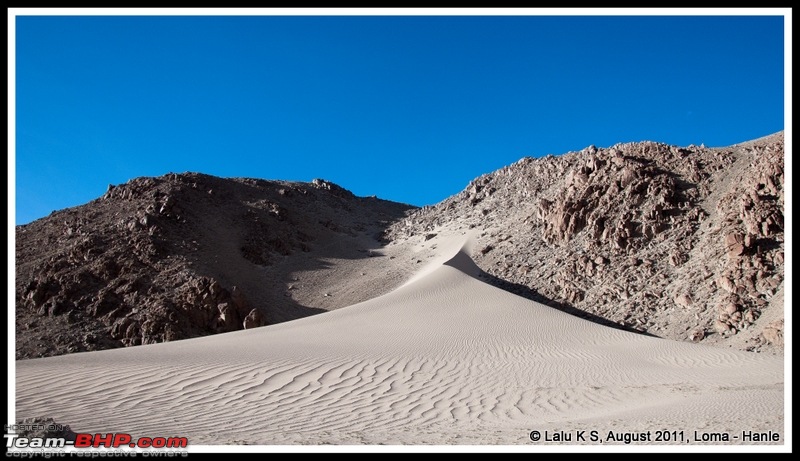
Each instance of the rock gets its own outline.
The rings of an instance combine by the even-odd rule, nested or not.
[[[589,151],[588,149],[589,157],[586,159],[585,166],[590,172],[595,172],[601,168],[605,163],[595,155],[597,152],[597,148],[591,145]]]
[[[735,303],[731,302],[725,304],[720,306],[719,310],[721,314],[724,314],[729,317],[733,314],[739,310],[739,308]]]
[[[260,327],[266,325],[266,321],[260,311],[256,309],[252,309],[245,318],[243,322],[243,328],[248,329]]]
[[[123,339],[131,322],[131,319],[127,317],[118,319],[112,326],[111,331],[111,337],[115,339]]]
[[[208,291],[214,299],[219,299],[223,289],[220,284],[217,280],[212,279],[209,285],[208,286]]]
[[[784,328],[784,321],[782,318],[781,320],[771,323],[765,327],[762,333],[763,338],[769,343],[778,346],[782,346],[784,343],[784,336],[783,332]]]
[[[563,297],[569,302],[573,304],[580,302],[584,299],[584,293],[582,290],[572,287],[565,287],[563,290]]]
[[[684,253],[680,251],[675,251],[670,255],[669,260],[671,266],[677,267],[683,264],[688,260],[688,256]]]
[[[717,286],[731,293],[736,293],[737,288],[733,281],[727,277],[722,276],[716,280]]]
[[[749,309],[745,311],[743,316],[743,320],[749,324],[753,324],[757,319],[758,318],[758,314],[756,310],[753,309]]]
[[[623,189],[635,181],[637,178],[636,170],[633,167],[627,166],[623,168],[620,177],[620,185]]]
[[[127,327],[123,336],[124,338],[132,343],[140,339],[139,334],[140,336],[140,329],[139,325],[135,323],[131,323]]]
[[[217,327],[222,329],[222,331],[233,331],[237,329],[240,322],[239,316],[236,310],[231,303],[225,302],[217,304],[217,308],[219,312],[217,323]]]
[[[700,327],[697,327],[689,331],[688,337],[690,341],[694,342],[698,342],[702,340],[705,336],[706,333],[704,328]]]
[[[730,328],[728,324],[725,322],[721,321],[717,319],[718,320],[714,320],[713,324],[713,328],[715,332],[721,335],[724,335],[730,332]]]
[[[738,232],[734,232],[726,235],[725,240],[725,247],[729,258],[733,259],[737,258],[741,256],[745,253],[746,248],[745,243],[745,237],[742,233]]]
[[[681,295],[677,295],[674,299],[675,304],[681,307],[686,308],[690,307],[693,303],[693,301],[692,297],[688,294],[679,294]]]
[[[566,183],[567,187],[573,186],[576,187],[581,187],[587,183],[589,179],[587,174],[581,171],[575,172],[571,170],[566,179]]]

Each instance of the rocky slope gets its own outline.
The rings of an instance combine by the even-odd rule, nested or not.
[[[224,179],[189,172],[154,178],[139,178],[118,186],[111,186],[101,198],[79,207],[63,210],[16,229],[16,305],[17,359],[168,341],[264,325],[301,317],[323,311],[300,304],[287,294],[295,267],[316,268],[327,265],[326,259],[368,258],[368,251],[379,246],[378,238],[388,223],[401,217],[412,207],[373,198],[360,198],[334,184],[319,179],[307,184],[244,179]],[[368,291],[349,301],[360,301],[375,295]]]
[[[784,258],[784,134],[779,134],[726,148],[678,147],[651,142],[629,143],[536,159],[528,158],[472,181],[464,191],[434,206],[419,209],[375,198],[361,198],[329,182],[295,183],[249,179],[224,179],[192,173],[135,179],[110,189],[100,198],[85,205],[60,211],[16,229],[16,315],[17,359],[167,341],[272,324],[350,305],[389,292],[437,254],[437,247],[447,234],[477,232],[479,242],[472,255],[489,283],[591,320],[666,338],[777,353],[782,353]]]
[[[538,159],[528,158],[472,181],[464,191],[434,206],[421,209],[387,229],[386,240],[400,242],[416,238],[421,241],[443,229],[478,229],[482,240],[473,257],[492,283],[574,313],[606,320],[628,328],[671,339],[723,344],[743,349],[781,351],[783,329],[784,235],[784,152],[782,132],[759,140],[725,148],[679,147],[650,142],[620,144],[607,148],[589,147],[581,151]]]

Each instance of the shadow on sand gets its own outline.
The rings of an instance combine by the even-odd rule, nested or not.
[[[594,323],[621,330],[653,337],[657,336],[635,328],[617,323],[602,317],[580,310],[571,305],[550,299],[533,289],[524,285],[510,282],[485,272],[463,251],[459,251],[454,257],[448,260],[445,264],[498,288],[522,297]]]

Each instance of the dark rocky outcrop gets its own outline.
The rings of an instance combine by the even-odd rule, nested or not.
[[[411,207],[374,198],[360,198],[330,182],[294,183],[248,179],[225,179],[193,173],[134,179],[124,184],[109,187],[103,196],[85,205],[55,212],[47,217],[16,228],[16,303],[17,359],[169,341],[254,327],[320,312],[298,305],[283,295],[289,270],[278,264],[290,257],[303,258],[311,267],[328,254],[326,245],[358,236],[375,240],[388,222],[404,216]]]

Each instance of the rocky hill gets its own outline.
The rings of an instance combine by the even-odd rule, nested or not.
[[[472,181],[464,191],[434,206],[421,209],[388,228],[386,240],[401,242],[447,229],[478,229],[482,240],[473,257],[491,283],[573,313],[601,319],[632,329],[671,339],[715,343],[743,349],[781,351],[783,327],[784,239],[784,152],[783,133],[726,148],[680,147],[650,142],[620,144],[607,148],[588,147],[582,151],[536,159],[528,158]]]
[[[726,148],[678,147],[652,142],[630,143],[535,159],[528,158],[472,181],[464,191],[434,206],[420,209],[371,197],[359,197],[323,179],[308,183],[218,178],[193,172],[138,179],[110,188],[101,198],[81,206],[64,210],[16,229],[16,354],[19,359],[167,341],[272,324],[350,305],[385,293],[402,283],[436,252],[439,236],[474,231],[479,237],[473,256],[489,283],[594,321],[671,339],[777,353],[782,353],[784,260],[784,134],[779,134]]]
[[[16,229],[16,305],[17,359],[160,342],[266,325],[309,315],[323,310],[300,304],[287,294],[295,270],[324,267],[332,260],[367,258],[387,224],[402,217],[411,207],[371,197],[361,198],[329,182],[295,183],[245,179],[225,179],[189,172],[153,178],[138,178],[117,186],[111,185],[102,197],[85,205],[60,211]],[[347,300],[355,302],[375,296],[371,290]]]

